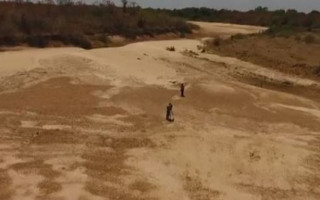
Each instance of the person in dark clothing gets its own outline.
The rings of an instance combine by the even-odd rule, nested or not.
[[[180,85],[180,96],[182,97],[186,97],[184,95],[184,91],[185,87],[183,83]]]
[[[173,111],[172,113],[173,106],[170,102],[167,107],[166,118],[167,121],[173,121],[174,120],[173,117]]]

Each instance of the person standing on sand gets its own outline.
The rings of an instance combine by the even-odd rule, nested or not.
[[[167,107],[166,116],[166,120],[171,122],[174,121],[173,117],[172,114],[173,116],[172,108],[173,110],[173,106],[170,102]]]
[[[185,87],[183,83],[180,85],[180,96],[182,97],[186,97],[184,95],[184,91]]]

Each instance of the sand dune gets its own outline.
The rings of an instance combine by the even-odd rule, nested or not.
[[[320,148],[320,105],[318,101],[295,95],[253,86],[239,79],[239,74],[251,73],[278,81],[288,81],[304,87],[320,87],[318,82],[289,76],[235,59],[200,53],[196,47],[201,44],[200,40],[181,40],[142,42],[116,48],[97,49],[88,51],[76,48],[36,49],[0,53],[0,153],[0,200],[7,200],[82,200],[123,199],[203,200],[218,199],[224,200],[311,199],[320,199]],[[224,27],[217,34],[249,33],[259,31],[261,27],[238,26],[206,23],[215,31],[217,27]],[[174,104],[175,123],[168,123],[164,119],[166,105],[170,102]],[[179,85],[183,81],[186,85],[186,98],[179,98]],[[172,52],[165,50],[169,46],[174,46],[176,51]]]

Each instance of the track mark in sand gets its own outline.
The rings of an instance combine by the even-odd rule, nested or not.
[[[316,109],[314,109],[303,107],[293,106],[281,104],[273,104],[275,105],[273,106],[286,108],[294,110],[299,111],[310,114],[320,119],[320,111]]]
[[[306,174],[305,179],[309,185],[309,187],[310,191],[317,194],[318,195],[318,199],[320,199],[320,168],[319,170],[320,162],[320,135],[318,135],[315,140],[309,141],[308,145],[309,143],[308,149],[313,152],[312,153],[307,159],[306,157],[304,164],[306,168],[310,170],[310,173]]]
[[[77,135],[77,134],[71,131],[51,129],[29,129],[28,131],[32,133],[34,133],[33,137],[29,139],[30,144],[39,145],[44,145],[49,144],[47,145],[60,144],[75,144],[79,143],[82,138],[81,135]]]
[[[1,132],[2,136],[0,139],[0,199],[3,200],[12,200],[12,198],[16,196],[17,191],[16,191],[14,187],[22,184],[16,181],[13,176],[17,174],[12,170],[10,169],[12,165],[22,162],[23,160],[18,157],[19,152],[18,149],[19,145],[18,145],[10,140],[6,140],[7,138],[7,134],[11,134],[10,130],[9,130],[5,132]]]
[[[257,143],[249,149],[250,160],[255,161],[250,163],[245,167],[242,167],[242,171],[244,169],[250,170],[246,172],[248,177],[255,177],[252,179],[243,180],[239,183],[237,180],[235,184],[239,191],[241,190],[258,196],[263,200],[280,199],[303,199],[318,200],[320,197],[320,189],[319,185],[320,181],[320,172],[318,168],[320,161],[320,147],[319,149],[320,140],[313,136],[304,142],[306,144],[297,146],[296,143],[286,142],[289,140],[294,140],[295,136],[301,134],[301,132],[306,131],[298,127],[290,129],[280,126],[276,129],[269,130],[272,139],[271,142],[269,136],[263,139],[263,142]],[[265,163],[263,166],[258,163]],[[273,139],[279,137],[280,138],[275,140]],[[278,135],[274,133],[282,133]],[[260,176],[263,178],[258,178]]]
[[[170,59],[166,58],[161,58],[159,59],[170,66],[177,68],[177,66],[180,66],[181,69],[178,71],[183,72],[185,68],[186,69],[191,70],[198,73],[210,75],[215,75],[215,73],[213,72],[211,72],[205,69],[202,68],[204,67],[197,67],[191,64],[185,62],[171,61]],[[192,58],[197,59],[199,58],[194,58],[194,57]],[[188,57],[190,57],[189,55]]]
[[[275,199],[279,200],[284,199],[300,199],[317,200],[320,198],[320,194],[319,193],[315,193],[311,191],[307,191],[292,189],[284,190],[286,189],[281,189],[274,187],[268,187],[256,186],[244,184],[239,184],[238,187],[245,190],[250,192],[251,193],[259,195],[262,200],[268,200]]]
[[[190,175],[186,175],[184,178],[183,183],[184,181],[184,188],[188,193],[190,200],[212,200],[217,199],[220,195],[221,194],[217,191],[212,190],[202,184],[200,179],[196,177],[191,177]]]
[[[50,69],[60,73],[60,75],[68,74],[69,75],[76,73],[74,74],[80,75],[78,74],[84,71],[85,72],[92,72],[93,69],[91,67],[94,65],[99,65],[92,60],[91,59],[80,56],[72,55],[58,55],[56,56],[51,57],[44,59],[40,59],[39,61],[40,65],[47,69]]]
[[[5,77],[0,77],[0,93],[12,92],[38,84],[47,80],[65,76],[79,78],[85,80],[91,76],[90,80],[91,82],[95,81],[99,84],[108,82],[107,78],[104,80],[100,81],[101,79],[95,77],[101,74],[100,70],[101,66],[97,63],[92,60],[80,56],[68,55],[64,55],[62,56],[57,56],[51,57],[44,59],[39,60],[40,67],[27,71],[21,71]]]
[[[13,191],[10,187],[12,183],[12,181],[7,171],[8,170],[0,169],[0,199],[3,200],[10,200],[12,195]]]
[[[137,180],[136,180],[129,185],[129,188],[134,191],[137,191],[141,193],[145,193],[150,191],[151,190],[156,189],[156,187],[152,184],[150,183],[146,180],[139,179]]]
[[[124,104],[135,105],[133,106],[145,112],[142,114],[148,113],[148,116],[159,116],[163,117],[163,112],[165,107],[172,98],[176,93],[176,91],[171,89],[171,90],[163,87],[155,86],[145,86],[143,87],[131,88],[127,87],[123,88],[119,93],[113,96],[110,100],[116,104],[120,105]],[[145,119],[140,121],[145,122]],[[163,106],[158,105],[164,105]]]
[[[126,165],[125,161],[129,156],[125,154],[129,149],[138,148],[152,148],[154,145],[149,139],[136,137],[134,138],[115,138],[105,137],[100,139],[102,141],[100,150],[95,144],[96,149],[88,149],[81,158],[85,159],[84,166],[86,169],[86,173],[89,178],[86,185],[86,190],[95,195],[103,197],[108,197],[109,199],[132,200],[152,199],[147,194],[149,190],[153,189],[148,182],[136,182],[136,184],[128,184],[124,181],[125,177],[129,176],[134,169]]]
[[[80,117],[83,115],[99,113],[97,114],[108,114],[110,109],[112,113],[116,112],[122,115],[123,111],[115,108],[102,109],[97,107],[99,99],[92,94],[95,90],[112,88],[109,86],[97,86],[85,84],[79,84],[75,85],[70,83],[72,79],[67,77],[60,78],[54,78],[13,93],[0,94],[0,109],[4,109],[17,112],[26,111],[38,113],[45,115],[50,115],[72,117]]]
[[[69,162],[69,164],[65,161],[59,164],[64,167],[61,168],[63,169],[57,169],[61,174],[62,175],[55,180],[59,185],[61,189],[51,196],[56,198],[59,199],[64,199],[67,197],[68,200],[77,200],[81,199],[82,200],[86,199],[91,200],[103,200],[100,197],[93,195],[88,192],[84,190],[86,181],[87,181],[88,177],[85,173],[85,169],[81,166],[81,163],[75,164],[74,162],[73,164]],[[57,161],[52,160],[51,162],[52,162],[57,165]]]
[[[15,191],[17,191],[17,199],[22,198],[18,195],[24,196],[22,195],[28,194],[29,190],[32,191],[30,199],[35,199],[35,197],[40,198],[40,199],[46,197],[46,196],[58,191],[61,190],[61,185],[54,181],[54,179],[60,176],[60,173],[52,169],[52,165],[46,164],[41,160],[35,160],[29,162],[19,163],[15,164],[10,167],[11,172],[10,175],[13,181],[13,186],[15,187]],[[19,189],[21,186],[21,192]]]
[[[30,85],[42,81],[40,80],[45,80],[50,77],[47,69],[39,68],[38,68],[25,72],[19,72],[9,76],[3,77],[0,78],[0,92],[10,91],[18,89],[24,88]]]
[[[19,200],[23,199],[28,200],[34,200],[40,193],[40,191],[38,187],[38,184],[43,181],[43,177],[35,173],[29,172],[31,173],[22,172],[13,170],[9,170],[8,173],[12,181],[11,187],[14,192],[13,193],[11,199],[14,200]]]
[[[94,122],[103,123],[109,123],[121,126],[130,127],[134,126],[133,125],[133,124],[129,122],[125,122],[120,118],[124,118],[127,116],[125,115],[119,115],[108,116],[96,114],[89,116],[86,117],[90,120]]]
[[[48,199],[101,200],[107,197],[114,200],[118,197],[125,199],[151,199],[147,194],[152,187],[148,187],[149,182],[125,183],[124,179],[135,170],[123,164],[127,158],[126,151],[133,148],[148,148],[153,146],[152,142],[144,136],[137,136],[137,132],[145,129],[144,122],[152,123],[153,118],[142,114],[138,116],[127,115],[126,111],[116,107],[108,106],[98,107],[100,100],[97,96],[91,95],[95,90],[105,90],[110,87],[104,87],[70,83],[71,78],[55,78],[12,93],[1,94],[0,106],[9,110],[26,113],[32,111],[38,115],[23,115],[20,119],[16,115],[8,117],[2,115],[5,126],[8,130],[6,134],[15,137],[15,143],[19,144],[17,150],[21,159],[18,163],[11,163],[10,168],[10,173],[4,172],[2,177],[3,181],[12,181],[11,187],[0,191],[3,196],[12,190],[14,200],[18,200],[24,195],[31,200],[40,199]],[[78,156],[82,157],[79,161],[61,163],[52,160],[53,158],[62,159],[67,156],[72,160]],[[130,137],[113,133],[114,138],[107,135],[113,131],[135,134]],[[89,130],[105,130],[101,132],[83,132],[82,129]],[[25,182],[19,182],[19,177],[25,178]],[[109,119],[114,119],[112,122],[106,123]],[[39,95],[45,93],[45,96]]]

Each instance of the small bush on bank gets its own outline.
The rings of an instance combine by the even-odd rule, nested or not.
[[[9,35],[11,36],[1,36],[0,39],[0,45],[5,46],[15,46],[20,44],[21,43],[21,39],[18,37],[14,35]]]
[[[300,35],[296,35],[295,38],[296,41],[301,41],[302,39]]]
[[[215,45],[216,47],[221,45],[222,43],[222,39],[220,37],[216,37],[213,41],[212,43],[214,47]]]
[[[48,38],[44,37],[45,36],[41,36],[35,35],[37,36],[31,36],[27,38],[27,43],[29,46],[43,48],[48,46],[49,42]]]
[[[107,44],[111,43],[111,42],[107,35],[105,34],[101,34],[103,35],[99,35],[98,38],[99,41],[105,44]]]
[[[316,42],[316,40],[315,36],[308,34],[310,35],[305,36],[304,38],[304,42],[308,44],[312,44]]]
[[[91,43],[85,36],[81,35],[70,35],[70,43],[73,45],[86,49],[90,49],[92,48],[92,44]]]
[[[243,34],[237,33],[239,34],[233,35],[231,36],[231,40],[235,40],[244,39],[245,37],[245,35]]]
[[[313,71],[315,75],[320,76],[320,62],[319,65],[316,67],[315,67],[314,71]]]
[[[166,50],[169,51],[175,51],[175,47],[173,46],[169,46],[171,47],[167,47]]]
[[[268,29],[264,32],[265,34],[270,36],[273,37],[280,37],[289,38],[294,32],[292,27],[290,26],[280,26],[272,25],[274,26],[270,26],[269,29]]]

